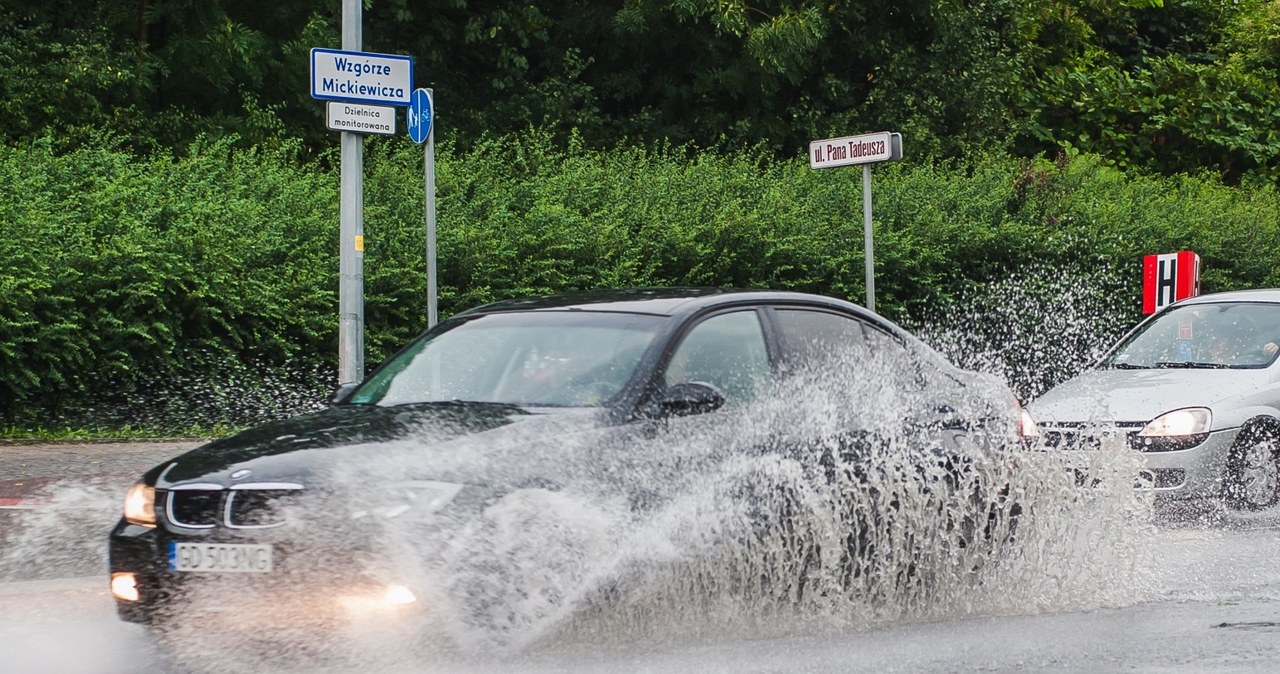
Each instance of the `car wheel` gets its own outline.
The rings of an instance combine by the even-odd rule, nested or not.
[[[1275,432],[1252,425],[1243,430],[1232,448],[1228,463],[1225,493],[1227,505],[1238,510],[1258,510],[1275,504],[1280,498],[1280,440]]]

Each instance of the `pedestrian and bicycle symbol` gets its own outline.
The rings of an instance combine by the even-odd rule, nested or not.
[[[433,118],[433,109],[431,93],[426,89],[420,87],[412,93],[407,111],[407,125],[408,133],[412,141],[419,144],[424,142],[430,134]]]

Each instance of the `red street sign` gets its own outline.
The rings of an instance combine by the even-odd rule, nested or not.
[[[1181,251],[1177,253],[1149,255],[1144,257],[1143,270],[1143,315],[1151,314],[1176,301],[1200,295],[1200,260],[1198,255],[1190,251]]]

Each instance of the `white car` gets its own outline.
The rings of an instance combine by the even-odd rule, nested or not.
[[[1039,423],[1042,443],[1051,450],[1096,449],[1109,433],[1122,436],[1130,448],[1142,453],[1146,466],[1141,482],[1170,497],[1215,497],[1234,509],[1257,510],[1274,505],[1280,498],[1280,346],[1280,289],[1214,293],[1177,302],[1142,322],[1092,368],[1046,392],[1028,407]]]

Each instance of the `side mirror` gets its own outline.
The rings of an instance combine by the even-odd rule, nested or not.
[[[330,398],[330,404],[335,405],[341,402],[352,392],[358,387],[359,383],[357,382],[349,382],[338,386]]]
[[[659,414],[664,417],[697,415],[718,410],[725,404],[726,400],[723,394],[714,385],[703,382],[684,382],[670,386],[664,393],[659,402]]]

